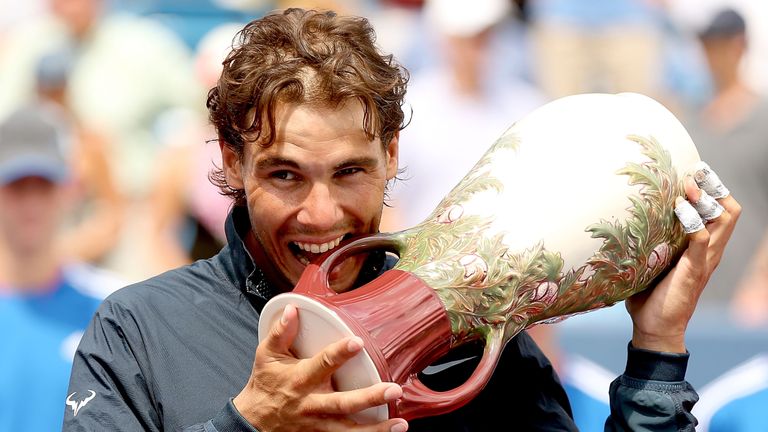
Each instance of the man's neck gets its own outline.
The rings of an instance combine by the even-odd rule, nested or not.
[[[720,88],[715,96],[704,109],[703,114],[708,124],[718,131],[727,131],[737,126],[747,118],[759,100],[758,94],[742,81],[737,80],[732,82],[727,86]]]
[[[292,284],[276,270],[269,259],[265,256],[264,251],[252,231],[249,230],[244,240],[245,246],[254,262],[255,266],[261,270],[266,280],[276,292],[289,292],[294,288]]]
[[[0,286],[18,292],[36,292],[43,291],[49,288],[59,275],[61,263],[56,253],[48,252],[33,254],[14,253],[3,250],[0,254]]]

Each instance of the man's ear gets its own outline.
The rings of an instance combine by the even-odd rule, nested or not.
[[[399,146],[399,132],[400,131],[396,132],[386,148],[387,168],[386,167],[387,180],[393,179],[397,174],[398,170]]]
[[[235,151],[230,148],[223,140],[219,139],[219,144],[222,156],[222,167],[227,185],[233,189],[243,189],[242,166],[240,158]]]

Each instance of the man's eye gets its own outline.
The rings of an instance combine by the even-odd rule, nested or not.
[[[363,171],[363,169],[358,167],[352,167],[348,168],[345,168],[338,171],[337,172],[337,176],[347,176],[355,174]]]
[[[283,180],[294,180],[298,177],[295,174],[289,171],[276,171],[271,174],[271,177],[276,179]]]

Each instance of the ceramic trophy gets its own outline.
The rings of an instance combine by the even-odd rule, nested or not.
[[[648,287],[676,262],[685,246],[686,236],[673,212],[676,197],[684,196],[683,177],[693,171],[700,157],[689,135],[675,116],[657,101],[639,94],[592,94],[571,95],[545,104],[510,126],[423,222],[409,229],[357,239],[332,251],[308,266],[293,292],[277,295],[265,305],[259,327],[262,338],[288,303],[297,306],[301,328],[292,348],[299,357],[308,358],[342,337],[355,334],[364,340],[364,350],[333,374],[337,390],[351,390],[384,381],[400,383],[405,393],[399,401],[362,411],[352,418],[360,422],[378,421],[391,417],[415,418],[441,414],[463,406],[481,391],[493,372],[505,344],[524,329],[613,305]],[[485,341],[484,355],[471,377],[457,388],[439,393],[420,382],[418,373],[457,346],[478,339]],[[347,257],[380,248],[400,256],[396,265],[368,284],[341,294],[328,287],[328,272]]]

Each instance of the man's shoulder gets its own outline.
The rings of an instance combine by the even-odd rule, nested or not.
[[[207,259],[166,271],[143,280],[132,282],[113,292],[106,299],[105,304],[109,307],[119,304],[121,308],[136,310],[151,308],[160,311],[181,307],[189,302],[200,302],[207,298],[212,298],[221,291],[220,287],[226,283],[216,270],[216,266],[212,259]]]

